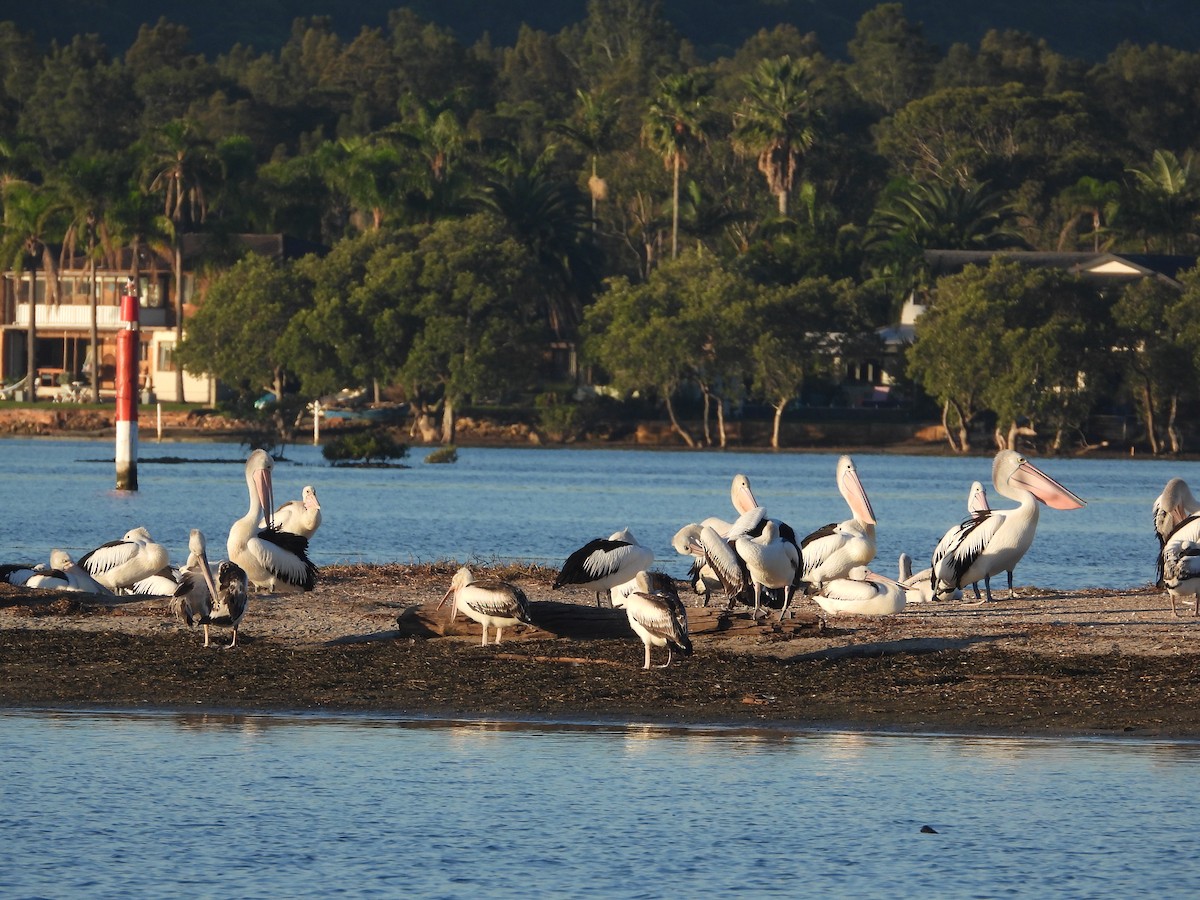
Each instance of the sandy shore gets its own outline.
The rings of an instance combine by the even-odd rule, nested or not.
[[[809,603],[784,627],[753,624],[747,615],[694,608],[691,618],[694,653],[665,669],[641,671],[643,648],[617,611],[596,613],[590,592],[552,590],[553,570],[517,567],[493,573],[519,584],[536,604],[577,602],[600,628],[582,628],[566,637],[523,626],[499,647],[479,648],[479,627],[459,619],[450,630],[431,611],[450,583],[452,564],[325,567],[316,590],[304,595],[254,596],[235,650],[201,647],[200,635],[172,619],[165,598],[111,598],[32,591],[0,584],[0,705],[11,707],[69,706],[372,711],[416,715],[857,728],[942,732],[1062,733],[1200,738],[1200,619],[1174,616],[1164,595],[1152,589],[1071,594],[1024,589],[1014,598],[987,604],[958,603],[913,605],[897,616],[877,619],[829,618]]]

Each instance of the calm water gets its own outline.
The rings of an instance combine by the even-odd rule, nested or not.
[[[1200,744],[682,729],[417,722],[374,718],[24,712],[0,712],[0,833],[8,863],[0,866],[3,897],[527,897],[791,896],[922,897],[1196,895],[1200,883],[1192,847],[1200,816],[1193,801]],[[299,446],[276,468],[276,500],[292,499],[309,482],[319,491],[325,520],[311,547],[316,563],[520,559],[555,565],[585,540],[629,526],[673,575],[687,570],[668,542],[681,524],[728,512],[731,475],[745,471],[769,512],[804,531],[848,515],[832,481],[837,456],[525,449],[463,449],[457,465],[425,465],[419,452],[408,469],[354,470],[328,468],[315,448]],[[143,444],[139,493],[116,494],[110,443],[5,439],[0,445],[7,515],[0,519],[0,561],[44,560],[55,545],[79,554],[142,524],[182,562],[189,527],[201,527],[216,546],[247,504],[242,449],[233,444]],[[1017,573],[1018,583],[1063,588],[1145,585],[1154,571],[1148,506],[1170,476],[1198,479],[1192,465],[1149,461],[1045,460],[1042,467],[1090,502],[1083,511],[1043,513],[1036,543]],[[887,571],[901,550],[922,559],[945,529],[963,516],[968,483],[990,478],[990,461],[862,454],[855,461],[879,518],[879,569]],[[155,455],[224,461],[207,464],[152,465]]]
[[[456,465],[426,465],[419,449],[404,469],[340,469],[327,466],[316,447],[291,446],[275,473],[276,502],[298,498],[304,484],[314,484],[323,506],[323,523],[309,551],[316,563],[527,560],[555,566],[585,541],[629,526],[640,542],[655,549],[658,566],[681,578],[688,564],[669,543],[679,526],[712,515],[732,517],[728,486],[735,472],[749,474],[759,502],[802,534],[850,515],[834,484],[836,455],[552,449],[461,449]],[[76,556],[141,524],[170,549],[176,565],[185,561],[188,529],[201,527],[219,556],[229,525],[248,508],[242,467],[246,451],[235,444],[157,443],[142,438],[138,493],[116,493],[111,442],[7,439],[0,442],[0,474],[6,486],[6,514],[0,521],[0,562],[44,561],[56,545]],[[1061,512],[1043,508],[1036,543],[1017,570],[1016,584],[1063,589],[1140,586],[1152,581],[1156,546],[1150,526],[1150,505],[1170,476],[1200,481],[1199,464],[1146,460],[1044,459],[1042,468],[1089,502],[1083,510]],[[891,574],[900,551],[908,552],[921,568],[944,531],[964,517],[968,484],[977,479],[990,486],[991,458],[940,458],[860,453],[855,462],[879,520],[877,569]],[[170,456],[227,462],[154,464],[149,458]],[[990,492],[996,508],[1013,504]]]
[[[0,868],[0,893],[7,897],[530,897],[679,897],[714,896],[997,897],[1196,896],[1200,883],[1193,842],[1200,817],[1194,802],[1200,744],[818,734],[794,734],[628,726],[589,728],[331,718],[63,713],[0,713],[1,836],[8,862]]]

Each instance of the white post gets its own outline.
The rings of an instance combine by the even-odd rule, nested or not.
[[[313,446],[319,445],[320,435],[321,404],[318,399],[311,404],[313,416]]]
[[[157,442],[161,442],[163,429],[162,410],[162,405],[160,401],[156,405],[156,422]]]

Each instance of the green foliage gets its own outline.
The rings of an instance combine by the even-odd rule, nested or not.
[[[408,446],[395,440],[390,431],[383,429],[372,429],[367,431],[337,436],[323,445],[322,452],[325,459],[337,465],[353,462],[389,461],[406,457],[409,451]]]
[[[424,462],[433,464],[445,464],[457,462],[457,449],[452,445],[448,445],[439,448],[433,451],[426,456]]]
[[[575,438],[579,433],[584,421],[584,411],[580,404],[571,402],[564,402],[557,393],[544,393],[538,395],[534,402],[538,412],[538,423],[540,431],[553,441],[566,442]]]

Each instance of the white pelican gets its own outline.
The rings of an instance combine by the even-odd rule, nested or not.
[[[797,582],[797,577],[800,566],[801,552],[794,543],[786,541],[780,536],[776,521],[768,519],[764,524],[760,534],[754,537],[738,536],[734,543],[734,549],[744,565],[753,586],[754,600],[754,617],[758,618],[761,607],[761,597],[764,589],[782,589],[784,606],[789,604]]]
[[[876,616],[894,615],[903,610],[906,604],[906,592],[904,586],[897,581],[870,571],[863,567],[854,567],[847,577],[834,578],[822,585],[812,598],[824,611],[832,615]]]
[[[249,457],[244,471],[249,495],[249,507],[245,515],[233,523],[227,539],[227,557],[243,569],[250,583],[269,592],[311,591],[315,585],[316,568],[307,556],[308,540],[302,536],[279,531],[273,527],[273,513],[268,514],[268,527],[260,531],[258,524],[265,511],[273,509],[272,473],[274,461],[263,449],[257,449]]]
[[[1171,532],[1158,556],[1158,567],[1160,575],[1160,586],[1166,589],[1171,600],[1173,614],[1178,616],[1177,600],[1181,597],[1192,597],[1195,603],[1194,615],[1200,615],[1200,514],[1185,519]]]
[[[730,494],[732,504],[737,515],[735,522],[728,522],[718,517],[708,517],[698,524],[702,527],[712,527],[723,537],[728,536],[742,516],[759,506],[753,494],[748,477],[739,473],[733,477]]]
[[[41,564],[32,564],[21,563],[17,564],[0,564],[0,580],[15,586],[25,586],[28,580],[36,574],[46,571],[45,566]]]
[[[639,571],[649,567],[654,559],[653,551],[640,545],[627,528],[613,534],[607,539],[594,539],[568,556],[553,585],[555,589],[568,585],[575,585],[593,590],[596,594],[597,607],[601,605],[601,595],[609,595],[612,588],[629,580]]]
[[[191,529],[189,533],[189,554],[187,560],[178,573],[178,582],[173,594],[173,605],[176,615],[191,625],[192,621],[210,613],[213,599],[218,593],[212,566],[207,557],[205,535],[198,529]]]
[[[714,592],[722,587],[716,572],[707,563],[700,540],[702,526],[698,523],[690,523],[682,528],[673,536],[672,545],[679,554],[692,557],[692,563],[688,573],[688,581],[694,593],[704,596],[704,606],[708,606],[709,601]]]
[[[1188,485],[1183,479],[1175,477],[1169,480],[1160,494],[1155,500],[1152,507],[1153,524],[1160,548],[1165,544],[1168,537],[1184,520],[1200,512],[1200,504],[1192,494]]]
[[[658,667],[665,668],[670,665],[673,647],[685,655],[692,653],[692,646],[688,632],[686,608],[679,599],[673,580],[658,573],[639,571],[635,577],[636,590],[613,592],[614,607],[624,607],[631,628],[642,639],[645,649],[644,669],[651,669],[651,648],[667,646],[668,651],[667,662]]]
[[[487,579],[477,582],[468,568],[464,566],[457,571],[453,578],[449,589],[438,604],[437,610],[453,595],[449,622],[453,622],[456,612],[460,611],[466,616],[482,625],[482,647],[488,644],[488,628],[493,625],[496,630],[494,643],[499,645],[504,627],[521,623],[533,624],[529,611],[529,602],[524,592],[516,585],[497,579]]]
[[[169,566],[169,555],[167,549],[154,541],[145,527],[138,527],[127,532],[122,539],[106,543],[81,557],[78,564],[86,570],[102,585],[114,592],[131,588],[135,583],[160,572]]]
[[[66,551],[56,548],[51,550],[49,559],[51,568],[63,573],[72,589],[89,593],[105,595],[112,593],[109,589],[92,576],[87,570],[74,562]]]
[[[44,564],[23,564],[0,564],[0,580],[12,585],[38,589],[60,590],[71,591],[76,589],[72,587],[64,572]]]
[[[322,522],[321,508],[315,489],[312,485],[304,485],[301,500],[293,500],[279,506],[274,512],[273,523],[278,530],[311,538]],[[264,518],[259,523],[259,528],[265,528],[268,524]]]
[[[971,527],[978,517],[990,511],[990,507],[985,488],[981,482],[975,480],[970,487],[967,498],[967,519],[947,531],[939,541],[932,554],[934,558],[940,558],[961,539],[962,533]],[[910,570],[906,576],[902,570],[900,580],[909,589],[908,602],[927,602],[937,600],[961,600],[963,591],[956,589],[940,597],[934,595],[933,587],[932,568],[926,568],[914,574]],[[981,596],[977,582],[971,584],[977,601]],[[903,560],[909,559],[905,553],[901,556],[903,568]]]
[[[899,555],[898,568],[898,580],[905,589],[906,599],[906,604],[923,603],[933,601],[932,576],[932,569],[928,568],[913,574],[911,557],[902,551]],[[958,591],[953,599],[961,599],[961,591]]]
[[[1163,490],[1153,503],[1152,510],[1153,523],[1160,550],[1157,562],[1156,585],[1164,588],[1163,557],[1163,549],[1174,531],[1187,519],[1200,512],[1200,504],[1192,494],[1186,482],[1180,478],[1172,478],[1166,484]]]
[[[208,575],[205,595],[202,600],[197,596],[176,596],[172,604],[174,612],[190,626],[201,624],[204,635],[204,647],[210,646],[209,625],[231,627],[232,639],[225,649],[231,649],[236,646],[239,625],[248,604],[248,580],[243,568],[232,562],[223,559],[218,566],[216,584],[212,583],[211,573]],[[207,595],[207,589],[212,591],[211,599]]]
[[[1007,573],[1010,599],[1013,595],[1012,570],[1028,550],[1034,538],[1039,515],[1039,500],[1052,508],[1065,510],[1080,508],[1085,505],[1083,500],[1051,478],[1014,450],[1001,450],[993,460],[993,485],[1000,495],[1020,503],[1013,509],[987,511],[963,524],[960,537],[939,556],[935,553],[932,563],[935,597],[942,598],[970,583],[984,580],[986,600],[991,602],[990,577],[1003,571]]]
[[[850,508],[851,518],[841,522],[827,525],[807,535],[800,543],[802,568],[799,577],[806,586],[806,592],[818,590],[826,581],[846,576],[855,566],[865,566],[873,560],[876,553],[875,516],[852,459],[845,454],[837,460],[836,481],[838,489]],[[781,622],[790,604],[786,603],[779,614]]]

